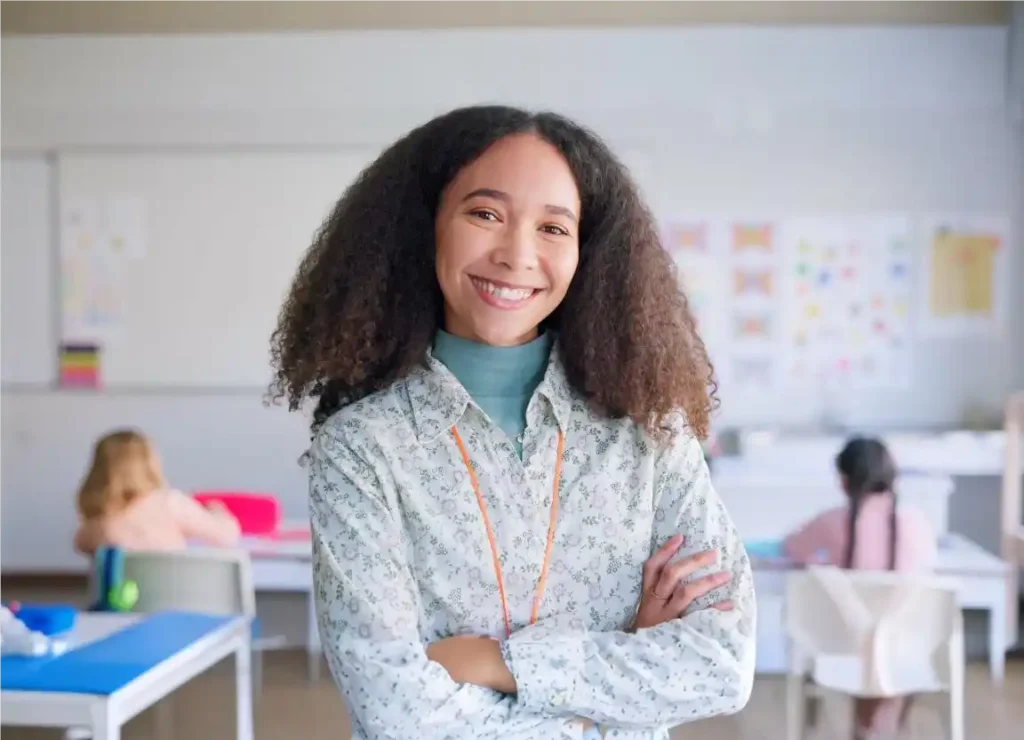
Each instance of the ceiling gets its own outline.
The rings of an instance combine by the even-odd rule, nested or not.
[[[790,25],[794,24],[859,25],[909,25],[916,24],[999,25],[1008,23],[1011,7],[1009,2],[732,2],[725,0],[706,2],[650,2],[639,0],[600,2],[518,2],[498,0],[471,2],[384,1],[360,2],[308,2],[300,0],[269,2],[166,2],[162,1],[130,2],[31,2],[4,0],[0,3],[0,30],[4,35],[27,34],[208,33],[490,27],[599,27],[676,26],[712,24]]]

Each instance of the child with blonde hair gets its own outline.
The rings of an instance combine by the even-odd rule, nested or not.
[[[128,550],[166,550],[183,549],[191,540],[214,546],[232,546],[239,540],[240,530],[237,520],[222,506],[205,507],[183,492],[169,488],[162,472],[158,455],[146,437],[134,430],[120,430],[104,436],[96,444],[91,466],[79,490],[77,504],[81,522],[74,540],[75,550],[90,556],[103,547],[116,547]]]

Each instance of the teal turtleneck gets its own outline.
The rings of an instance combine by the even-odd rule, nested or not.
[[[440,330],[433,343],[433,356],[449,369],[487,416],[508,435],[518,455],[522,455],[521,435],[525,428],[527,407],[536,388],[544,377],[552,345],[550,331],[523,345],[508,347],[496,347],[461,338]]]

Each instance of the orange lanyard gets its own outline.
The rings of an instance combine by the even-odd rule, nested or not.
[[[494,570],[502,607],[507,636],[511,637],[512,631],[511,618],[507,600],[496,537],[487,510],[477,477],[471,464],[467,450],[457,430],[453,425],[451,432],[457,445],[468,473],[477,501],[491,551]],[[564,450],[564,435],[559,430],[552,499],[545,552],[540,575],[531,611],[530,621],[531,625],[537,621],[545,589],[557,522],[562,457]]]

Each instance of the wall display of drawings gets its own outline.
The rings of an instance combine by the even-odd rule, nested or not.
[[[676,262],[680,278],[700,332],[709,345],[719,344],[722,337],[721,319],[724,282],[721,267],[721,252],[716,233],[717,223],[712,219],[697,217],[677,217],[663,223],[663,243]]]
[[[115,334],[121,319],[122,306],[121,295],[126,261],[142,257],[144,250],[143,216],[141,201],[127,197],[89,198],[75,197],[61,204],[61,318],[62,338],[68,342],[105,343]]]
[[[681,279],[702,336],[722,381],[734,389],[759,388],[775,385],[778,379],[778,225],[771,220],[718,217],[676,217],[663,222],[663,241],[678,265]]]
[[[777,385],[779,360],[779,269],[778,222],[762,219],[733,219],[726,224],[728,320],[730,325],[729,350],[721,374],[723,382],[735,390],[768,388]]]
[[[783,316],[784,332],[783,364],[786,382],[793,385],[815,384],[819,386],[874,388],[904,388],[910,383],[911,356],[910,339],[914,263],[912,233],[909,219],[897,217],[803,219],[786,221],[784,232]]]

